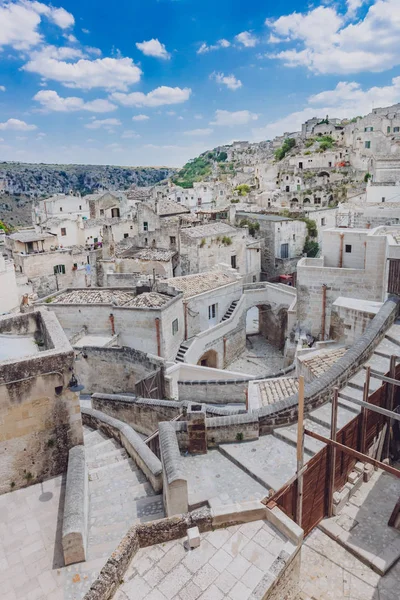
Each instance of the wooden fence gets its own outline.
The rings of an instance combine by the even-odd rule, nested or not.
[[[158,399],[163,399],[165,396],[165,389],[164,368],[161,368],[135,384],[135,394],[139,397],[143,398]]]
[[[329,491],[329,464],[330,452],[327,445],[308,461],[303,477],[303,500],[302,527],[306,535],[310,533],[328,513]],[[363,411],[339,431],[336,438],[338,442],[355,450],[361,451],[361,429],[364,424],[366,431],[366,453],[371,456],[375,451],[379,437],[387,421],[387,417],[366,409],[364,418]],[[291,519],[295,520],[297,495],[297,480],[292,483],[283,487],[268,499],[268,503],[275,502]],[[334,491],[341,490],[347,481],[347,478],[357,460],[343,451],[337,450],[335,464],[335,482]],[[387,404],[387,383],[384,384],[369,396],[368,403],[385,408]],[[396,380],[400,375],[400,364],[396,372]],[[400,402],[398,388],[397,389],[397,402],[395,406]],[[366,421],[363,425],[363,417]]]

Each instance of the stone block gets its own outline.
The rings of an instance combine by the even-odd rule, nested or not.
[[[357,462],[354,468],[357,472],[362,474],[364,471],[364,463],[360,462]]]
[[[364,476],[364,482],[368,482],[371,478],[374,472],[374,469],[372,465],[368,464],[366,464],[364,468],[364,473],[363,478]]]
[[[356,471],[352,471],[348,476],[348,482],[354,485],[358,479],[359,475],[360,474]]]
[[[212,516],[212,525],[219,528],[225,524],[234,523],[243,523],[265,519],[267,510],[265,506],[260,501],[248,501],[250,502],[245,502],[228,505],[221,505],[216,507],[211,510]]]
[[[282,511],[276,506],[272,509],[266,508],[267,514],[267,520],[273,524],[279,531],[297,545],[299,545],[303,539],[304,533],[303,529],[293,521]]]
[[[196,548],[200,546],[200,533],[198,528],[197,526],[188,529],[187,532],[188,539],[188,543],[190,548]]]

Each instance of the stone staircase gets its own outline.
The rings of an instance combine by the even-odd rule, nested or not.
[[[224,315],[221,322],[228,320],[232,315],[238,303],[238,301],[236,300],[234,301],[233,301],[228,309]]]
[[[176,362],[185,362],[185,355],[187,351],[189,348],[189,344],[187,340],[183,342],[182,343],[179,348],[178,352],[176,356]]]
[[[118,443],[101,432],[84,426],[84,441],[89,478],[89,520],[88,543],[88,560],[98,559],[108,557],[118,544],[131,525],[137,522],[144,522],[165,517],[163,505],[162,495],[157,495],[141,471]]]
[[[278,490],[296,473],[297,422],[290,425],[274,429],[272,434],[260,437],[258,440],[244,444],[227,444],[219,447],[222,453],[250,475],[269,489]],[[371,370],[384,374],[390,370],[390,355],[400,355],[400,319],[390,327],[383,340],[379,343],[371,357],[339,392],[338,401],[337,428],[341,429],[361,411],[361,407],[350,400],[363,400],[363,386],[365,381],[366,367],[370,366]],[[308,413],[304,421],[305,427],[325,437],[330,437],[332,404],[329,402]],[[305,435],[304,450],[304,457],[305,463],[323,447],[324,443]],[[380,387],[382,382],[371,375],[369,390],[371,394]]]

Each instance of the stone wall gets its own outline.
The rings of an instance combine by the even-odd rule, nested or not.
[[[194,380],[192,381],[178,381],[178,386],[179,400],[182,401],[216,404],[238,403],[245,404],[247,395],[248,380],[202,381]]]
[[[159,422],[171,420],[182,412],[182,405],[178,402],[162,400],[156,400],[125,396],[101,394],[97,393],[92,396],[92,404],[93,408],[122,421],[130,425],[136,430],[144,435],[149,436],[157,430]]]
[[[0,494],[48,479],[66,471],[70,447],[83,443],[83,435],[78,395],[68,388],[74,361],[73,351],[55,317],[50,313],[35,312],[17,316],[13,318],[7,317],[0,318],[0,333],[34,332],[43,350],[31,356],[0,362]]]
[[[136,383],[161,367],[164,363],[161,359],[146,353],[127,347],[113,347],[109,348],[93,347],[82,347],[79,351],[75,364],[75,371],[79,381],[85,388],[85,393],[134,393]]]

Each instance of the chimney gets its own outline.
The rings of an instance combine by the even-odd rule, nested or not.
[[[109,260],[115,257],[115,247],[113,235],[112,230],[112,225],[103,225],[102,246],[102,256],[103,260]]]
[[[189,443],[188,444],[188,450],[190,454],[207,454],[207,435],[205,417],[206,419],[206,413],[205,406],[200,404],[190,403],[188,407],[186,419],[187,423],[187,430]]]

